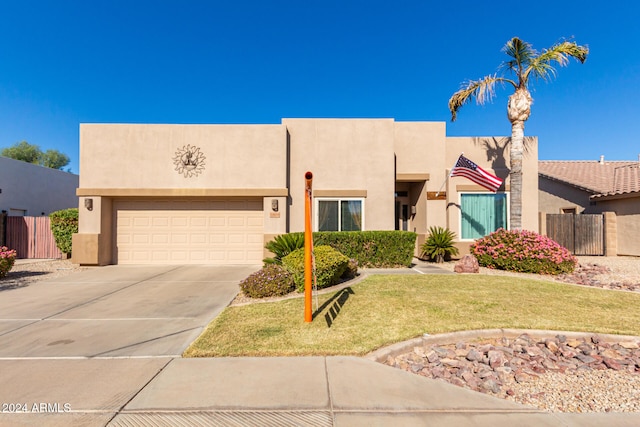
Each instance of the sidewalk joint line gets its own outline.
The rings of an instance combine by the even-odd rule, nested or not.
[[[134,399],[166,368],[174,359],[172,358],[157,371],[142,387],[131,396],[131,398],[126,401],[121,407],[117,409],[112,417],[108,421],[106,425],[109,425],[122,411],[130,402]]]
[[[333,399],[331,393],[331,389],[329,379],[328,367],[327,362],[327,356],[323,356],[324,362],[325,377],[327,386],[327,392],[329,403],[329,411],[332,422],[332,424],[335,424],[335,420],[333,403]]]

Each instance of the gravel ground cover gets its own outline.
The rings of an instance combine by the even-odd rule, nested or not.
[[[0,280],[0,290],[7,290],[27,286],[31,283],[41,280],[63,277],[85,269],[87,268],[72,263],[70,260],[54,259],[56,260],[17,260],[13,267],[6,277]]]

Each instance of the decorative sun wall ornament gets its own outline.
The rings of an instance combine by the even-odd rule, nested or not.
[[[204,169],[206,158],[199,148],[191,145],[186,145],[181,149],[177,149],[173,161],[175,165],[175,169],[178,173],[183,174],[185,178],[199,175]]]

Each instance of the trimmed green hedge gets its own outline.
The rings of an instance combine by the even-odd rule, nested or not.
[[[381,268],[410,267],[413,258],[416,238],[416,233],[403,231],[351,231],[347,232],[313,232],[314,246],[323,245],[329,245],[349,258],[355,259],[360,267]]]
[[[314,246],[315,270],[317,288],[320,289],[337,284],[347,268],[350,259],[328,245]],[[303,292],[305,282],[304,273],[305,269],[304,262],[304,248],[300,248],[285,256],[282,260],[282,264],[287,270],[293,274],[293,279],[298,291]]]
[[[78,232],[78,208],[71,208],[54,212],[49,215],[51,222],[51,228],[56,242],[56,246],[64,253],[69,254],[72,252],[72,235]]]

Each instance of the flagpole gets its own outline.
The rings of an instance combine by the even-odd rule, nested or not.
[[[450,177],[452,172],[455,167],[455,165],[460,157],[464,155],[464,152],[461,152],[461,154],[456,161],[456,163],[454,163],[454,167],[451,168],[449,174],[447,174],[443,183],[437,193],[435,197],[437,198],[444,187],[447,181]]]

